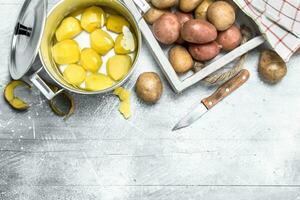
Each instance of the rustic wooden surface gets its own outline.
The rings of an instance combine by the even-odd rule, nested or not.
[[[113,95],[97,96],[76,96],[77,109],[75,115],[67,121],[53,115],[44,99],[36,89],[29,93],[23,93],[32,106],[26,113],[18,113],[11,110],[0,97],[0,200],[46,200],[69,199],[76,200],[99,199],[149,199],[153,200],[164,199],[203,199],[212,200],[235,199],[251,200],[255,199],[290,200],[300,199],[300,92],[299,87],[300,79],[299,56],[294,57],[288,65],[288,74],[282,82],[275,86],[270,86],[260,81],[257,74],[258,50],[251,53],[246,65],[252,74],[249,82],[217,106],[203,118],[189,128],[173,133],[170,130],[180,117],[203,98],[213,92],[215,88],[207,88],[200,84],[179,95],[175,95],[164,80],[164,94],[160,102],[153,106],[144,105],[134,95],[132,100],[133,116],[129,121],[125,121],[117,111],[118,101]],[[10,80],[7,67],[11,34],[18,12],[23,0],[0,0],[0,17],[1,21],[0,32],[0,87],[2,93],[4,85]],[[139,74],[144,71],[159,71],[147,48],[144,46],[138,69],[125,87],[132,89]],[[58,0],[51,0],[50,7]]]

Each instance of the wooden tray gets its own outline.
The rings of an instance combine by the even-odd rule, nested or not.
[[[150,7],[148,3],[144,0],[123,0],[126,5],[131,11],[138,23],[142,33],[154,57],[158,63],[161,69],[175,92],[179,93],[191,86],[197,83],[209,75],[225,66],[233,61],[237,58],[264,43],[265,39],[261,36],[260,36],[255,24],[241,11],[239,11],[237,24],[244,24],[250,27],[255,36],[247,42],[235,49],[230,52],[226,53],[222,53],[216,58],[210,61],[205,63],[206,67],[200,71],[196,73],[189,72],[182,76],[178,75],[174,70],[171,64],[168,59],[168,51],[170,47],[161,46],[152,33],[151,27],[147,24],[143,18],[141,13],[145,13]]]

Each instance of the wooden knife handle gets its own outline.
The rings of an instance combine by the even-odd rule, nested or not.
[[[226,82],[222,85],[210,96],[206,98],[201,101],[206,107],[207,109],[211,109],[213,107],[218,103],[237,89],[242,85],[248,80],[250,75],[248,70],[244,69],[243,69],[235,76]]]

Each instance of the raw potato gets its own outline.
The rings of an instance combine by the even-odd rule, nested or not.
[[[93,49],[90,48],[86,48],[81,51],[80,62],[80,63],[85,70],[93,72],[97,72],[100,68],[103,62],[102,59],[97,52]]]
[[[127,27],[125,27],[122,34],[119,34],[116,39],[115,44],[114,50],[116,54],[128,54],[134,52],[136,48],[136,42],[137,44],[135,37]]]
[[[93,6],[94,7],[87,8],[83,13],[81,19],[81,25],[83,29],[90,33],[94,31],[99,28],[101,28],[105,25],[106,21],[106,15],[104,11],[99,7]]]
[[[200,19],[207,20],[207,12],[208,8],[213,2],[213,0],[203,0],[197,8],[196,7],[195,13],[195,17],[196,19]]]
[[[213,42],[205,44],[200,45],[194,44],[190,44],[189,49],[189,51],[194,59],[201,62],[202,61],[207,61],[212,59],[218,55],[220,51],[220,48],[217,42],[213,41]]]
[[[180,10],[182,10],[184,12],[190,12],[194,10],[202,1],[203,0],[179,0],[179,6]]]
[[[234,49],[240,45],[242,40],[242,35],[240,30],[235,24],[225,31],[219,33],[216,41],[221,45],[223,50],[228,51],[230,51]]]
[[[90,34],[91,46],[92,48],[100,54],[104,56],[105,55],[114,47],[114,41],[110,34],[109,34],[103,30],[99,29],[96,30]]]
[[[269,50],[264,50],[261,54],[258,70],[263,80],[269,83],[274,84],[280,81],[287,73],[287,69],[286,64],[282,59],[276,52]]]
[[[71,64],[76,63],[79,61],[80,57],[80,48],[77,42],[73,40],[66,40],[56,43],[52,49],[52,53],[54,61],[58,64]]]
[[[11,82],[5,87],[4,93],[4,97],[7,103],[13,108],[17,110],[24,111],[22,110],[27,110],[29,107],[29,105],[21,99],[17,97],[14,95],[14,91],[17,87],[22,86],[31,89],[31,86],[27,83],[23,81],[19,80],[15,80]]]
[[[62,21],[60,25],[56,31],[56,37],[57,41],[60,41],[68,39],[72,39],[76,36],[81,33],[82,29],[79,20],[73,17],[67,17]]]
[[[123,79],[128,73],[131,67],[132,63],[131,57],[127,55],[116,55],[108,59],[107,64],[107,73],[109,77],[116,81],[119,81]]]
[[[72,64],[68,66],[66,66],[68,67],[64,70],[63,75],[67,82],[73,85],[80,86],[84,81],[86,77],[86,72],[82,66],[76,64]]]
[[[143,16],[146,22],[151,25],[156,21],[164,14],[168,11],[164,10],[157,9],[153,7]]]
[[[235,12],[232,6],[228,3],[224,1],[217,1],[210,5],[207,11],[207,17],[210,22],[215,26],[218,31],[222,31],[226,30],[232,26],[235,21]]]
[[[123,31],[123,27],[125,26],[129,28],[130,28],[130,24],[124,17],[117,15],[110,15],[108,18],[107,25],[107,29],[113,32],[118,33],[122,33]]]
[[[85,80],[86,88],[87,90],[94,91],[99,91],[107,89],[111,87],[115,84],[113,80],[112,80],[107,76],[103,74],[99,73],[95,74],[91,74],[87,76]]]
[[[192,43],[199,44],[203,44],[208,43],[214,41],[217,37],[217,31],[215,27],[207,21],[199,19],[193,19],[191,20],[190,20],[185,23],[184,24],[181,30],[181,37],[186,41]]]
[[[176,15],[181,26],[181,30],[182,28],[184,23],[192,19],[193,19],[193,15],[189,13],[176,12],[175,15]],[[185,42],[182,38],[180,33],[180,37],[177,39],[176,43],[181,44],[183,44]]]
[[[151,2],[156,8],[160,9],[164,9],[169,8],[175,5],[176,4],[176,0],[151,0]]]
[[[145,102],[150,103],[155,103],[160,99],[162,94],[163,88],[159,75],[153,72],[146,72],[142,74],[141,74],[138,79],[136,83],[136,92],[138,97]]]
[[[180,36],[180,32],[181,26],[176,15],[172,13],[167,13],[163,15],[153,24],[153,32],[158,41],[159,41],[164,44],[171,44],[175,42]]]
[[[178,45],[176,45],[170,50],[169,55],[169,59],[174,69],[177,73],[184,73],[192,69],[193,65],[193,59],[185,47]]]

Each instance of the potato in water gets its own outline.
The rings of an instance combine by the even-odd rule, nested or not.
[[[58,64],[71,64],[76,63],[79,61],[80,55],[80,48],[77,42],[73,40],[65,40],[60,42],[59,42],[56,44],[54,46],[52,50],[53,57],[54,61]]]
[[[107,24],[107,29],[113,32],[118,33],[122,33],[123,29],[124,25],[125,26],[129,28],[130,26],[129,22],[123,17],[118,15],[111,15],[108,17]]]
[[[128,73],[132,63],[131,57],[127,55],[116,55],[112,57],[107,61],[107,72],[108,74],[113,80],[118,81],[122,80]]]
[[[94,50],[90,48],[86,48],[81,51],[80,63],[84,69],[88,70],[86,71],[97,72],[99,70],[103,62],[101,56]]]
[[[86,77],[86,72],[82,66],[75,64],[70,64],[72,65],[66,66],[68,67],[64,70],[63,75],[67,82],[68,82],[73,85],[80,86],[84,81]]]
[[[110,34],[100,29],[98,29],[91,33],[90,37],[91,47],[100,54],[102,55],[106,55],[114,46],[114,41]]]
[[[106,16],[104,11],[99,7],[93,6],[94,7],[87,8],[83,13],[81,19],[81,24],[82,28],[88,32],[92,32],[95,30],[104,26],[106,22]]]
[[[122,34],[118,35],[117,39],[116,37],[115,45],[114,49],[116,54],[126,54],[134,52],[136,48],[136,40],[134,36],[130,31],[128,28],[129,27],[124,27],[123,32]]]
[[[68,17],[64,19],[61,24],[58,28],[56,32],[56,37],[57,41],[63,41],[61,40],[71,39],[75,37],[76,36],[81,33],[82,29],[80,25],[80,21],[73,17]]]
[[[87,90],[94,91],[98,91],[107,89],[111,87],[115,84],[113,80],[107,76],[103,74],[99,73],[95,74],[92,74],[87,76],[85,81],[86,87]]]

